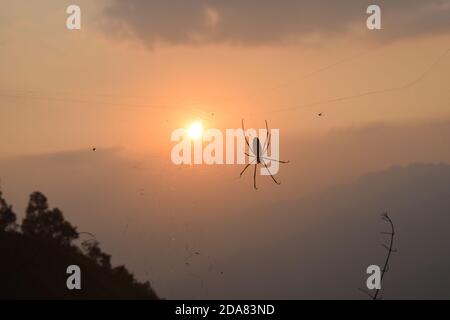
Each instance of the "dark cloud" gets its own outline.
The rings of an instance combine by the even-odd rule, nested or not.
[[[249,0],[245,1],[229,0],[181,0],[161,1],[132,0],[128,1],[114,0],[105,9],[110,32],[123,34],[125,30],[137,37],[150,47],[158,43],[185,44],[229,43],[243,45],[279,44],[291,41],[314,39],[328,39],[333,36],[353,33],[363,34],[369,32],[366,27],[366,8],[375,1],[355,0],[345,0],[341,1],[331,0],[285,0],[281,1],[267,0]],[[370,35],[390,40],[422,34],[432,34],[450,31],[450,0],[407,0],[385,1],[381,0],[375,2],[382,7],[383,30]]]
[[[82,164],[82,163],[95,161],[107,159],[111,157],[116,157],[118,153],[124,150],[122,147],[108,147],[106,148],[96,148],[95,152],[92,148],[87,148],[84,150],[71,150],[61,151],[50,153],[36,154],[26,155],[19,158],[15,158],[15,161],[23,161],[39,163],[44,162],[50,162],[55,164],[66,165]]]

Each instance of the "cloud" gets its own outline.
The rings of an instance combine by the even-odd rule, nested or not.
[[[36,154],[28,155],[23,156],[18,159],[20,159],[28,161],[41,162],[49,161],[55,164],[66,164],[70,165],[83,163],[87,161],[97,160],[101,159],[102,160],[114,156],[123,151],[123,147],[111,147],[101,148],[95,147],[95,150],[90,149],[84,150],[73,150],[59,151],[51,153]],[[92,156],[95,155],[95,158]]]
[[[185,0],[157,1],[135,0],[126,1],[112,0],[105,10],[109,32],[113,34],[122,34],[126,31],[138,38],[150,47],[163,43],[191,45],[225,43],[250,46],[255,45],[268,45],[281,44],[293,41],[307,41],[311,39],[329,39],[336,36],[354,33],[367,34],[366,21],[367,17],[366,8],[374,1],[348,0],[339,1],[331,0],[308,1],[304,0],[286,0],[282,1],[266,0],[249,0],[245,1],[229,0]],[[382,8],[383,30],[370,33],[371,36],[380,37],[387,41],[410,36],[444,33],[450,31],[450,0],[404,0],[390,1],[382,0],[377,2]]]

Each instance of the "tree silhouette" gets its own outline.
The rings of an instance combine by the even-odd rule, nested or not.
[[[47,199],[41,192],[33,192],[30,196],[29,204],[26,210],[26,215],[22,223],[21,229],[24,235],[47,238],[51,238],[56,240],[63,245],[68,245],[79,236],[75,228],[68,222],[64,219],[63,214],[57,207],[49,211]]]
[[[49,209],[47,198],[40,192],[32,192],[26,211],[26,215],[22,222],[21,228],[17,229],[16,216],[0,192],[0,299],[139,299],[159,299],[148,282],[140,282],[123,266],[112,267],[110,255],[102,251],[97,240],[93,239],[82,243],[82,250],[72,242],[80,236],[77,230],[66,220],[59,209]],[[66,284],[66,270],[69,265],[76,265],[81,268],[83,276],[83,290],[68,290]]]
[[[111,269],[111,255],[109,255],[105,253],[100,249],[98,241],[91,241],[87,242],[84,242],[82,246],[83,246],[83,248],[87,253],[88,257],[95,261],[98,265],[107,269]]]
[[[6,200],[3,197],[1,190],[0,191],[0,232],[4,231],[15,230],[17,227],[16,221],[17,219],[15,214],[12,209],[12,206],[7,204]]]

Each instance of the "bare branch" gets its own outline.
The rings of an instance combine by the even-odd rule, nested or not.
[[[383,281],[384,277],[386,273],[389,269],[389,261],[392,253],[397,251],[393,248],[394,241],[395,229],[392,221],[389,216],[387,212],[386,212],[382,214],[382,219],[390,224],[391,230],[390,236],[391,234],[389,246],[387,246],[383,244],[382,245],[388,252],[383,269],[382,268],[381,280],[381,284]],[[380,289],[377,289],[373,297],[373,300],[381,299],[381,297],[379,297]]]

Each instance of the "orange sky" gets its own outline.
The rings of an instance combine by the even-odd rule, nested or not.
[[[395,165],[450,163],[450,104],[450,53],[443,55],[450,47],[449,1],[415,0],[379,1],[385,4],[383,30],[372,33],[364,29],[366,16],[362,0],[330,1],[210,1],[198,0],[166,1],[76,1],[82,7],[82,31],[68,31],[65,26],[67,1],[49,0],[34,2],[19,0],[0,3],[0,174],[2,190],[19,215],[23,213],[29,193],[35,190],[45,192],[53,206],[60,207],[69,221],[99,238],[105,251],[113,255],[115,263],[125,263],[140,279],[151,280],[163,297],[205,297],[197,278],[191,277],[184,263],[186,244],[208,253],[221,263],[228,257],[232,261],[225,272],[235,273],[216,285],[216,296],[223,297],[224,282],[240,287],[246,276],[235,259],[279,238],[306,234],[311,224],[332,221],[333,228],[346,211],[335,213],[333,201],[323,203],[321,191],[329,187],[351,182],[364,174],[385,170]],[[258,177],[259,192],[253,192],[251,175],[238,179],[242,166],[177,167],[170,162],[171,132],[194,120],[202,120],[205,127],[239,128],[244,117],[247,127],[262,127],[266,118],[271,127],[281,129],[279,156],[292,162],[282,167],[277,178],[283,183],[278,187],[267,177]],[[204,12],[217,12],[217,31],[203,24]],[[371,219],[385,208],[384,197],[364,213]],[[336,197],[345,204],[361,200],[350,192],[347,198]],[[325,236],[316,242],[327,245],[335,240]],[[256,294],[262,293],[258,286],[247,285]],[[209,277],[208,264],[198,264]],[[231,298],[239,290],[228,287]],[[303,241],[304,248],[311,250],[310,241]],[[128,12],[130,3],[141,6]],[[366,196],[370,198],[374,191],[368,187]],[[412,227],[411,239],[419,239]],[[327,271],[329,277],[342,278]],[[363,217],[355,208],[355,217]],[[362,229],[359,223],[352,231]],[[410,257],[418,259],[415,250]]]
[[[65,5],[55,1],[42,1],[39,6],[19,1],[6,4],[1,34],[0,69],[1,136],[9,138],[0,140],[0,147],[4,153],[29,153],[84,148],[94,145],[105,146],[123,146],[143,152],[167,147],[171,131],[193,119],[202,118],[206,126],[225,128],[238,127],[242,117],[246,118],[250,125],[257,126],[265,119],[291,136],[325,132],[333,128],[366,125],[375,122],[417,122],[449,116],[450,91],[448,85],[449,55],[443,59],[420,82],[406,89],[336,102],[325,103],[336,98],[401,86],[420,77],[448,47],[448,35],[415,36],[385,43],[366,37],[344,35],[311,44],[297,43],[244,46],[223,43],[199,45],[162,45],[150,49],[137,40],[109,34],[102,15],[107,2],[81,1],[82,15],[82,31],[68,31],[65,27]],[[315,115],[322,111],[326,116],[319,121]]]

